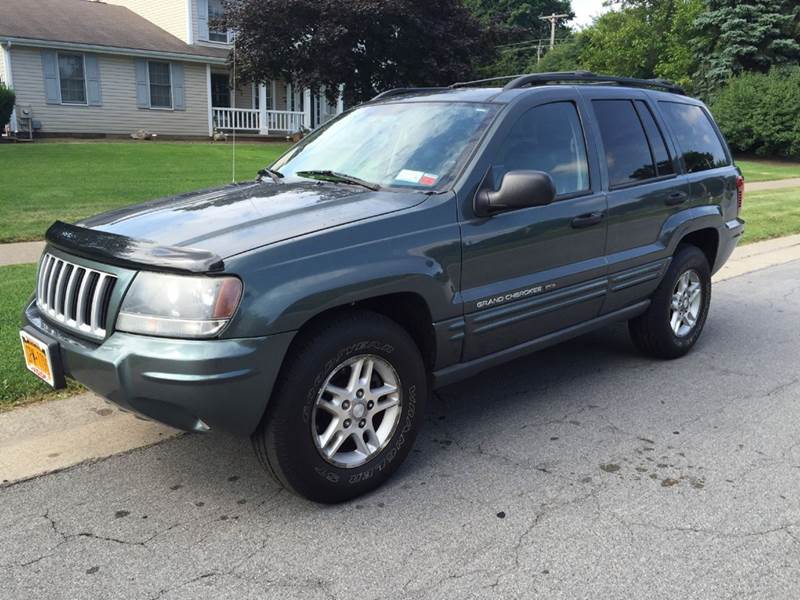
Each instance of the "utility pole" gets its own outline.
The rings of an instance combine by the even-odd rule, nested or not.
[[[550,46],[550,50],[554,49],[555,41],[555,30],[559,19],[570,17],[568,14],[556,14],[554,13],[548,16],[539,16],[540,20],[549,21],[551,25]]]

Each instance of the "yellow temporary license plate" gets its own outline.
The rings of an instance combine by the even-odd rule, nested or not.
[[[52,361],[48,347],[48,345],[32,336],[24,331],[20,331],[20,337],[22,345],[26,367],[33,373],[51,386],[55,388],[55,381]]]

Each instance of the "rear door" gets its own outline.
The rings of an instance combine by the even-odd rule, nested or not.
[[[475,216],[472,210],[473,192],[462,200],[462,290],[467,328],[464,347],[464,360],[469,360],[514,346],[597,316],[606,292],[604,249],[606,236],[606,199],[600,189],[596,158],[586,137],[580,101],[572,90],[531,94],[531,99],[505,118],[474,172],[491,178],[496,189],[507,171],[528,169],[548,172],[555,181],[558,196],[552,204],[500,213],[487,218]]]
[[[647,297],[654,291],[668,263],[664,245],[660,239],[662,227],[671,214],[681,209],[689,201],[689,187],[685,177],[680,175],[675,151],[656,119],[653,108],[646,94],[637,89],[584,91],[591,106],[601,145],[602,164],[609,205],[607,256],[609,268],[609,294],[601,312],[609,313]]]

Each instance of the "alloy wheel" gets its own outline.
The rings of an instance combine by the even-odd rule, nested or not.
[[[689,269],[679,277],[674,288],[670,306],[670,325],[674,334],[678,337],[685,337],[691,333],[697,323],[702,307],[702,286],[699,274],[693,269]]]
[[[400,418],[402,404],[401,383],[396,371],[388,361],[375,355],[361,355],[351,358],[334,368],[321,387],[314,405],[311,424],[313,440],[323,459],[337,467],[354,468],[363,465],[381,451],[392,438]]]

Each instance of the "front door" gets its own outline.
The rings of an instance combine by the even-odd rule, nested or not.
[[[469,216],[462,221],[462,293],[467,327],[463,360],[467,361],[515,346],[598,316],[606,293],[605,245],[606,241],[606,196],[601,192],[595,153],[589,151],[577,98],[567,97],[561,91],[561,99],[528,107],[517,117],[510,115],[506,119],[512,121],[505,134],[498,130],[498,142],[486,148],[495,190],[507,171],[528,169],[548,172],[555,181],[557,196],[553,204],[500,213],[488,218]]]
[[[211,72],[211,83],[212,105],[214,107],[227,108],[231,106],[231,96],[229,78],[228,73],[215,73]]]

